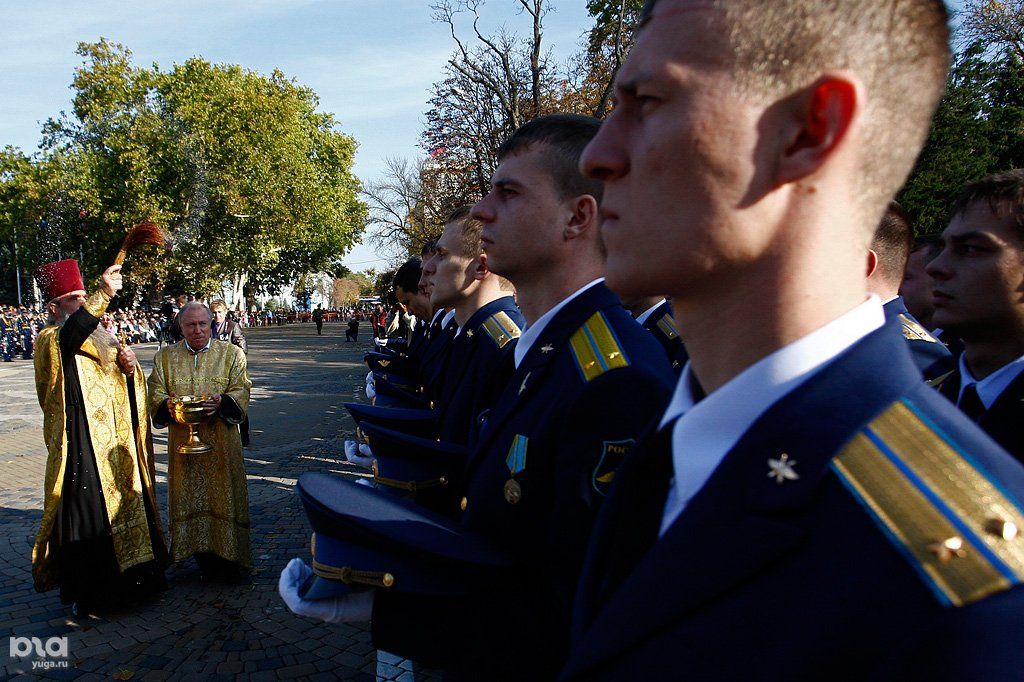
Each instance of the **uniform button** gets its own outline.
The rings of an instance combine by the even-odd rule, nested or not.
[[[999,517],[994,517],[987,520],[984,530],[997,537],[1006,540],[1011,540],[1017,537],[1019,531],[1017,527],[1013,522],[1007,521]]]
[[[465,496],[461,498],[460,503],[460,510],[465,511],[467,507],[468,503],[468,499]]]

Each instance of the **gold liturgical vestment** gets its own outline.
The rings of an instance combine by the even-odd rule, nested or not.
[[[214,448],[210,454],[177,454],[177,447],[188,440],[188,427],[175,423],[169,423],[168,454],[168,491],[172,560],[181,561],[199,552],[210,552],[246,567],[251,567],[250,522],[246,479],[238,424],[242,418],[228,422],[223,416],[215,415],[197,426],[200,440]],[[244,415],[248,408],[251,385],[247,372],[245,356],[239,348],[223,341],[212,340],[207,348],[194,355],[183,341],[160,350],[154,358],[154,368],[149,378],[149,412],[158,427],[165,426],[157,417],[163,402],[171,396],[194,396],[222,394],[225,402],[230,398]]]
[[[121,570],[155,559],[142,491],[150,496],[151,509],[157,509],[154,491],[155,473],[152,442],[148,420],[140,413],[139,429],[134,432],[128,391],[131,386],[140,410],[146,405],[145,379],[141,370],[137,370],[127,380],[117,363],[118,344],[105,330],[97,329],[84,341],[74,357],[74,365],[81,388],[84,413],[112,538],[116,563]],[[44,414],[44,438],[48,451],[45,478],[43,516],[32,553],[33,575],[36,589],[42,592],[56,587],[57,578],[55,531],[68,459],[67,423],[69,415],[65,400],[65,380],[59,343],[60,326],[51,325],[41,331],[36,342],[34,363],[37,395]],[[84,307],[92,316],[101,317],[110,300],[103,292],[96,292],[87,299]],[[159,516],[153,520],[159,534]]]

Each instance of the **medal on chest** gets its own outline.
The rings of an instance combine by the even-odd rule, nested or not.
[[[520,502],[523,492],[520,483],[515,479],[516,475],[525,470],[528,442],[528,438],[517,434],[514,437],[506,458],[506,464],[511,476],[504,485],[504,496],[507,502],[514,505]]]

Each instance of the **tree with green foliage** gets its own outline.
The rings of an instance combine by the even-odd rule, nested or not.
[[[995,56],[987,55],[988,45],[976,42],[957,57],[952,67],[946,93],[935,116],[926,145],[911,176],[897,198],[914,219],[919,234],[939,233],[948,223],[950,206],[965,184],[991,173],[1024,166],[1024,62],[1010,50]]]
[[[31,264],[38,262],[39,243],[34,234],[42,217],[39,207],[44,191],[44,168],[32,163],[31,159],[13,147],[8,146],[0,150],[0,274],[0,301],[17,301],[18,285],[17,277],[20,273],[23,301],[30,300],[31,284]]]
[[[243,306],[244,296],[260,292],[275,293],[304,273],[328,270],[352,247],[365,227],[366,209],[359,197],[360,186],[352,171],[356,144],[319,105],[316,94],[277,71],[267,76],[232,65],[216,65],[195,57],[169,69],[135,67],[128,48],[105,40],[77,48],[83,62],[73,75],[73,109],[45,123],[42,155],[31,163],[38,168],[44,189],[31,199],[32,211],[46,218],[37,228],[21,226],[41,244],[35,263],[65,255],[81,257],[84,272],[96,274],[109,262],[129,226],[146,219],[156,222],[168,230],[175,248],[170,254],[146,253],[133,257],[126,268],[126,292],[157,296],[162,290],[219,292],[225,280],[233,282],[234,300]]]

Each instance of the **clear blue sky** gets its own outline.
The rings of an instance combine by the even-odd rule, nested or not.
[[[15,145],[30,154],[38,149],[41,123],[70,106],[72,70],[81,63],[74,51],[78,42],[107,38],[131,48],[137,66],[158,63],[164,68],[196,55],[216,63],[232,63],[267,74],[276,67],[318,93],[323,111],[334,113],[344,131],[359,140],[355,172],[364,183],[377,177],[387,156],[416,157],[422,153],[417,146],[430,85],[440,77],[442,66],[454,47],[447,26],[432,23],[427,0],[167,0],[115,1],[0,0],[0,146]],[[545,42],[557,59],[571,53],[591,24],[583,0],[554,0],[555,11],[546,18]],[[491,29],[503,22],[510,29],[526,30],[527,20],[515,13],[515,0],[489,0],[483,11]],[[371,249],[360,245],[345,260],[357,271],[383,263]]]
[[[364,182],[377,178],[387,156],[415,157],[421,154],[416,144],[422,126],[429,86],[439,78],[443,64],[454,48],[446,26],[432,23],[427,0],[142,0],[135,2],[104,0],[0,0],[0,146],[11,144],[31,153],[37,149],[41,122],[69,107],[71,77],[81,60],[73,53],[78,42],[107,38],[131,48],[139,66],[158,62],[163,68],[197,55],[218,63],[235,63],[266,74],[276,67],[320,94],[322,110],[335,114],[343,130],[360,141],[355,171]],[[559,61],[574,50],[591,23],[585,11],[585,0],[553,0],[555,10],[546,19],[545,42]],[[526,21],[515,13],[516,0],[489,0],[483,11],[491,30],[501,23],[512,29],[526,29]],[[370,248],[358,246],[345,260],[356,271],[383,264]],[[963,0],[952,0],[950,6],[959,10]]]

